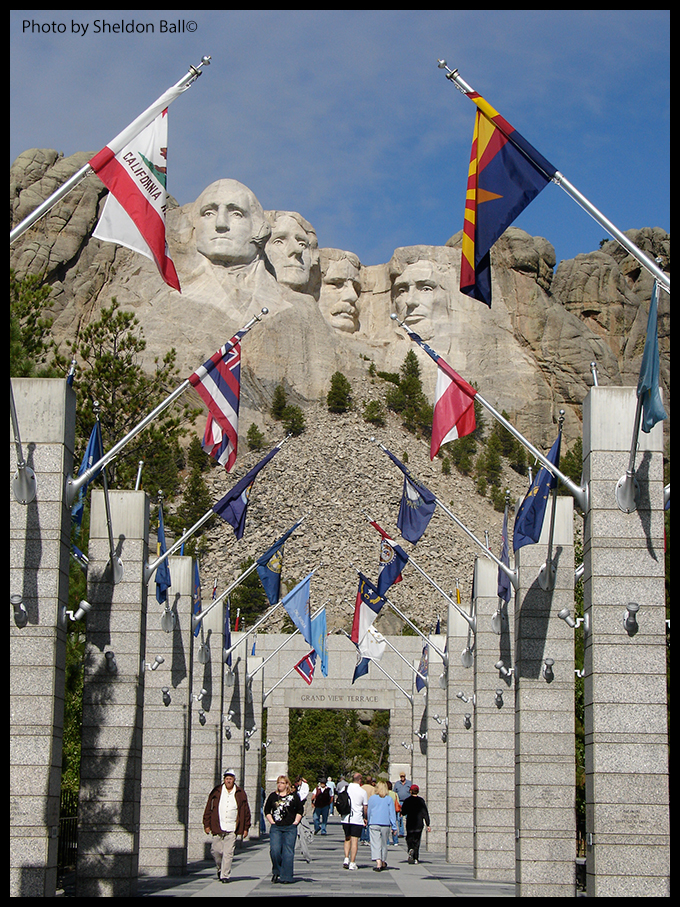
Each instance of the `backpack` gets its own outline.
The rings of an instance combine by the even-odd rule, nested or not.
[[[350,814],[351,810],[351,800],[346,788],[337,795],[335,803],[339,816],[344,817]]]

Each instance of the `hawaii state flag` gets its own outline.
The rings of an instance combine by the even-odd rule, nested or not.
[[[557,169],[541,155],[489,104],[476,91],[466,94],[477,106],[467,186],[464,219],[460,286],[461,292],[491,307],[491,286],[490,249],[496,241],[555,175]]]
[[[203,449],[229,472],[237,459],[240,394],[241,339],[245,332],[239,332],[190,376],[189,380],[208,408],[208,416],[202,445]]]
[[[89,165],[109,190],[102,215],[93,234],[98,239],[122,245],[155,261],[162,278],[171,287],[180,291],[179,280],[173,263],[168,255],[166,239],[167,171],[167,106],[150,124],[135,135],[117,152],[106,146],[89,161]]]

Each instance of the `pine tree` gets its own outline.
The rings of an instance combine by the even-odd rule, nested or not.
[[[351,407],[352,399],[351,385],[347,378],[338,370],[332,375],[330,389],[327,395],[327,402],[328,410],[333,413],[344,413]]]

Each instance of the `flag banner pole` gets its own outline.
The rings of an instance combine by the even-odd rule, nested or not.
[[[66,498],[68,505],[72,505],[80,488],[89,481],[96,472],[101,469],[114,459],[126,445],[152,422],[166,409],[171,405],[187,390],[192,386],[190,380],[186,379],[177,388],[122,439],[118,442],[96,463],[75,479],[70,475],[67,480],[66,493]],[[268,313],[268,309],[264,307],[259,315],[255,315],[245,326],[239,334],[242,336],[246,333]],[[236,344],[228,346],[230,342],[224,346],[230,349]]]
[[[425,642],[430,642],[426,636],[417,628],[415,624],[394,605],[385,594],[381,597],[384,599],[385,603],[389,605],[401,619],[405,621]],[[438,647],[431,643],[432,646],[435,651],[442,659],[446,664],[446,656]],[[362,573],[352,564],[351,565],[360,577]]]
[[[293,633],[289,634],[284,642],[275,650],[262,660],[262,662],[253,670],[252,674],[247,674],[248,681],[252,680],[256,673],[260,670],[288,644],[292,638],[301,633],[297,627]],[[329,600],[312,615],[312,620],[321,614]],[[288,676],[289,672],[284,676]],[[263,699],[268,695],[268,692]]]
[[[624,476],[618,480],[615,491],[615,496],[619,509],[626,513],[631,513],[637,509],[637,501],[639,493],[639,485],[635,475],[635,464],[642,413],[642,397],[638,396],[636,402],[636,411],[628,467]]]
[[[196,67],[190,66],[188,73],[162,95],[106,146],[114,157],[133,138],[154,120],[156,116],[189,87],[201,74],[201,67],[209,65],[212,59],[206,55]],[[10,244],[26,232],[31,226],[51,209],[86,177],[94,172],[89,162],[74,174],[58,189],[10,232]]]
[[[13,494],[16,501],[21,504],[27,504],[34,500],[36,493],[36,479],[34,471],[27,465],[23,457],[19,426],[14,397],[12,381],[10,377],[10,405],[11,417],[17,460],[17,471],[12,482]]]
[[[546,591],[553,589],[555,580],[555,568],[552,562],[552,554],[556,513],[557,485],[551,491],[552,504],[548,544],[545,562],[539,570],[538,581],[540,586]],[[564,421],[564,410],[560,410],[559,433],[562,433]]]
[[[413,703],[413,696],[406,691],[401,686],[381,665],[379,661],[369,658],[369,661],[377,667],[403,694],[412,705]],[[359,647],[351,640],[351,636],[343,628],[341,631],[352,643],[359,652]],[[400,656],[416,674],[418,673],[413,667],[401,654],[397,652]]]
[[[211,601],[210,605],[199,613],[192,615],[192,630],[196,629],[201,621],[219,604],[221,604],[230,593],[256,569],[257,563],[251,565],[235,580],[225,590],[219,597]]]
[[[516,590],[518,587],[518,578],[517,571],[510,568],[506,565],[498,558],[466,527],[464,523],[451,512],[441,501],[436,495],[434,495],[435,503],[442,508],[452,521],[462,529],[468,536],[473,541],[481,548],[485,555],[493,561],[507,574]],[[379,447],[387,453],[387,449],[382,443],[378,442]],[[462,612],[461,612],[469,624],[472,619]]]
[[[535,447],[477,391],[474,398],[507,430],[553,475],[558,478],[574,498],[581,509],[586,513],[588,505],[588,488],[578,486]],[[393,313],[390,318],[406,331],[411,339],[427,352],[427,346],[410,327],[398,319]]]
[[[246,632],[242,638],[227,650],[224,651],[224,660],[243,642],[256,630],[272,616],[282,603],[286,596],[284,596],[258,621]],[[311,579],[318,567],[312,570],[308,576]]]
[[[101,471],[108,535],[109,539],[110,559],[110,572],[112,581],[114,585],[121,581],[123,577],[124,571],[122,560],[116,554],[113,536],[113,532],[111,512],[107,478],[105,467]],[[99,422],[99,409],[98,404],[95,404],[95,409],[96,421]]]
[[[556,171],[550,180],[561,188],[601,226],[646,269],[657,279],[666,291],[670,294],[670,276],[660,269],[656,263],[641,250],[601,212],[567,180],[560,171]],[[446,70],[446,77],[463,94],[474,100],[478,95],[471,86],[464,81],[457,69],[451,70],[447,65],[445,60],[438,60],[438,68]],[[537,162],[532,159],[524,148],[519,148],[536,166]],[[500,129],[499,123],[495,122],[495,126]],[[505,136],[512,142],[510,135]]]
[[[475,619],[465,613],[465,611],[453,600],[443,590],[405,551],[407,555],[408,562],[427,580],[468,623],[473,632],[476,632],[476,623]],[[369,523],[374,524],[374,521],[364,512],[365,517]],[[390,539],[385,539],[386,544],[390,544]]]

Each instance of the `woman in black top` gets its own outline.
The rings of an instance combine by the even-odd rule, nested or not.
[[[277,789],[268,796],[265,806],[265,818],[269,825],[270,847],[270,856],[272,864],[272,882],[288,884],[293,882],[294,853],[297,836],[297,827],[303,817],[303,806],[297,792],[287,776],[282,775],[277,778]]]

